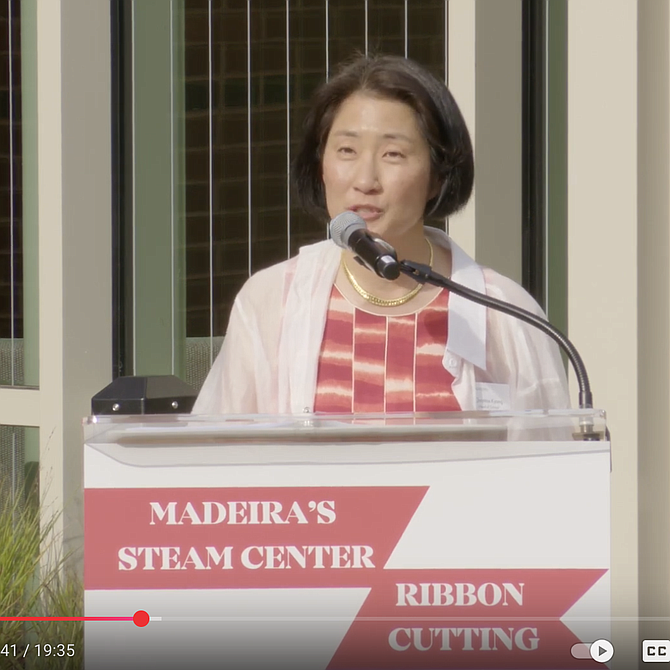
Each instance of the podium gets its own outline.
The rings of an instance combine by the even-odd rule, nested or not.
[[[610,453],[602,411],[583,410],[560,412],[475,412],[412,415],[199,417],[187,415],[91,417],[85,421],[85,616],[104,619],[85,623],[85,667],[89,670],[124,667],[326,670],[376,668],[595,668],[589,646],[609,637]],[[138,626],[131,620],[137,611],[149,613],[149,624]]]

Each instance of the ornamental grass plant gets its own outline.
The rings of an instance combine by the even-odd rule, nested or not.
[[[35,490],[17,489],[0,480],[0,617],[74,617],[83,615],[83,586],[80,578],[68,569],[67,557],[54,558],[58,515],[40,523],[39,497]],[[0,621],[0,670],[75,670],[83,667],[83,622],[38,621],[34,622]],[[62,656],[58,644],[65,644]]]

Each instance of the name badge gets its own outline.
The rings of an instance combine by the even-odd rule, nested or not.
[[[510,409],[510,390],[509,385],[496,383],[476,383],[476,409],[484,411],[504,411]]]

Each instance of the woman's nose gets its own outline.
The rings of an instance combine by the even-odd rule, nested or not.
[[[360,191],[365,192],[378,191],[381,187],[376,161],[371,157],[362,157],[357,161],[354,185]]]

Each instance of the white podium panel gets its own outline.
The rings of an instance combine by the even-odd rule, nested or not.
[[[239,420],[173,418],[133,423],[129,420],[89,422],[85,432],[85,616],[130,617],[142,609],[152,618],[144,628],[127,621],[86,622],[85,634],[86,670],[124,667],[341,670],[356,668],[595,668],[603,665],[570,654],[575,645],[609,637],[609,445],[606,441],[546,440],[504,440],[501,417],[480,417],[447,424],[438,420],[363,422],[262,420],[246,423]],[[535,431],[542,420],[546,435],[561,433],[558,421],[533,417]]]

